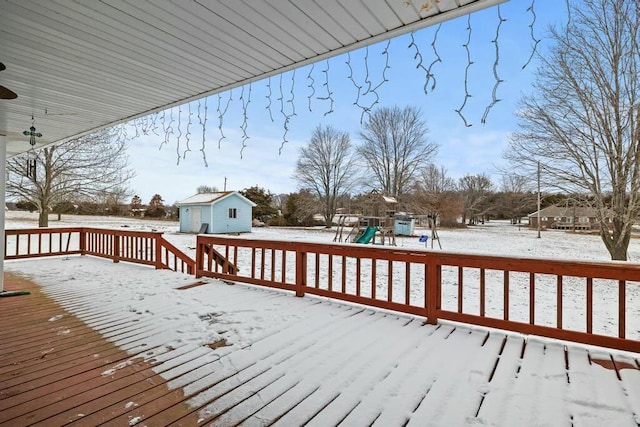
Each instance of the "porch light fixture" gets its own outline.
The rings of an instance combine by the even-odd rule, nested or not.
[[[29,142],[31,146],[35,146],[36,142],[36,137],[39,137],[38,138],[43,136],[41,132],[36,132],[34,117],[32,115],[32,125],[29,129],[27,132],[27,130],[23,131],[23,135],[28,136],[29,136]]]

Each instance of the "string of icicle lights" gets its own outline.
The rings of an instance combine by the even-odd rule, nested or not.
[[[239,136],[241,159],[249,141],[249,105],[252,100],[252,85],[248,84],[236,89],[216,94],[182,106],[178,106],[137,119],[127,125],[119,125],[118,138],[132,138],[152,134],[161,138],[159,150],[175,141],[175,153],[178,164],[197,148],[192,145],[197,144],[204,165],[208,167],[207,150],[207,139],[209,106],[215,106],[217,118],[217,144],[219,149],[228,138],[225,134],[225,119],[235,101],[239,101],[241,122]],[[293,70],[265,80],[266,96],[263,104],[271,123],[280,123],[282,135],[278,151],[281,155],[287,143],[291,124],[297,115],[296,104],[303,101],[309,113],[318,108],[324,117],[334,113],[335,96],[332,81],[338,73],[331,70],[341,64],[335,60],[326,59],[318,63],[311,64],[301,78]],[[387,74],[393,63],[390,50],[392,40],[388,40],[380,53],[382,61],[378,57],[373,60],[374,52],[368,47],[364,48],[364,57],[356,61],[351,52],[346,53],[344,74],[354,91],[352,103],[360,112],[361,125],[381,101],[380,88],[389,81]],[[410,42],[405,48],[412,54],[415,67],[423,74],[423,92],[426,97],[437,89],[437,72],[443,61],[439,51],[439,40],[442,24],[438,24],[430,40],[420,42],[416,37],[419,33],[410,33]],[[491,88],[491,100],[485,108],[480,121],[483,125],[487,123],[491,110],[500,100],[498,95],[499,87],[504,81],[500,76],[500,40],[502,24],[506,21],[499,5],[495,8],[497,13],[496,28],[492,41],[495,54],[493,59],[492,72],[494,83]],[[464,95],[459,107],[454,110],[466,127],[473,126],[464,110],[470,97],[469,83],[473,75],[473,29],[471,16],[468,16],[464,43],[462,47],[466,60],[463,81]],[[524,11],[531,17],[527,27],[531,41],[529,54],[522,68],[526,68],[535,56],[540,40],[536,35],[536,23],[535,0],[531,0]],[[304,80],[305,101],[297,100],[295,89],[300,86],[299,80]],[[383,62],[376,70],[371,64]],[[241,94],[234,100],[234,92]],[[131,124],[135,132],[132,136]]]

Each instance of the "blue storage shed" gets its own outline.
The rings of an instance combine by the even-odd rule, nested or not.
[[[199,193],[177,203],[180,211],[180,232],[189,232],[213,234],[250,232],[252,225],[252,209],[256,204],[236,191],[212,193]]]

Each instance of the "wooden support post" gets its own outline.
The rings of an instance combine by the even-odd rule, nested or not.
[[[79,247],[80,253],[81,255],[85,255],[86,251],[86,230],[82,227],[79,232]]]
[[[162,261],[162,243],[161,239],[162,239],[160,232],[154,236],[155,242],[155,268],[157,269],[161,269],[163,268]]]
[[[113,233],[115,234],[112,234],[113,242],[113,257],[114,263],[118,263],[120,258],[120,237],[117,233]]]
[[[437,324],[437,312],[440,307],[439,299],[440,293],[439,291],[440,285],[439,281],[441,277],[440,270],[441,268],[431,256],[427,262],[427,271],[426,290],[425,288],[427,304],[426,310],[427,314],[427,323],[432,324]]]

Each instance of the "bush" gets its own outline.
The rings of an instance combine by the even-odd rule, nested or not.
[[[164,207],[160,206],[152,208],[150,208],[146,209],[144,215],[145,217],[158,218],[164,218],[166,215],[166,211]]]
[[[31,213],[38,210],[37,205],[31,202],[23,200],[21,200],[16,203],[16,207],[17,209],[31,212]]]

